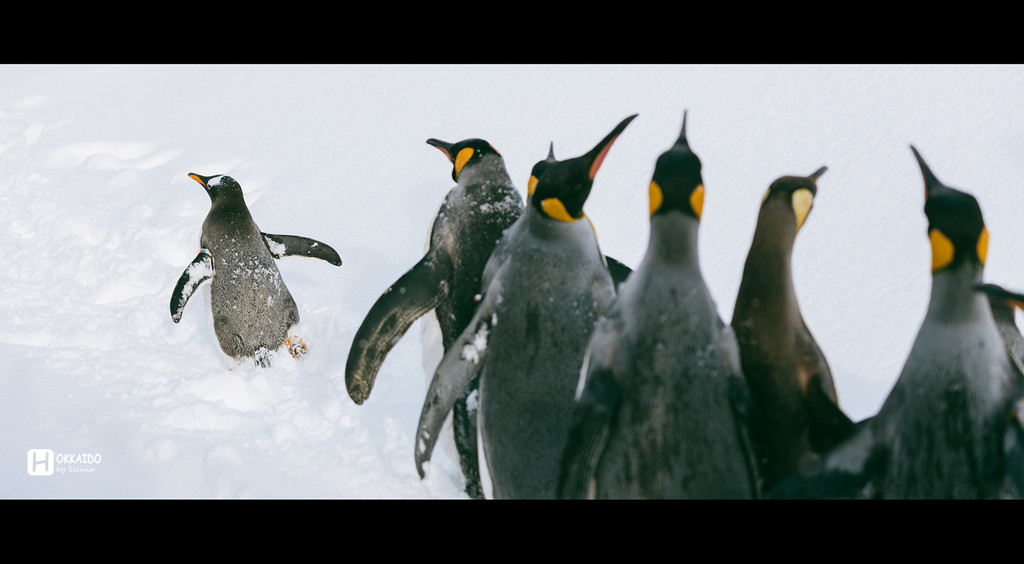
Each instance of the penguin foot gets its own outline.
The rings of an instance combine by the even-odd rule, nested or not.
[[[271,366],[270,359],[270,350],[266,347],[261,347],[254,351],[254,362],[255,366],[263,368],[267,368]]]
[[[292,356],[297,359],[302,355],[308,353],[308,348],[300,337],[289,337],[285,343],[287,349]]]

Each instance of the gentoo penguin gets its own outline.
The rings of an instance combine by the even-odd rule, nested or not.
[[[559,497],[627,498],[758,498],[757,469],[747,430],[748,391],[742,375],[736,342],[731,329],[724,325],[700,271],[698,256],[698,229],[705,196],[700,161],[687,144],[685,113],[682,132],[673,146],[659,157],[649,188],[651,229],[648,249],[640,265],[623,286],[614,304],[598,324],[590,341],[561,470]]]
[[[469,322],[477,306],[476,295],[480,290],[483,270],[498,240],[522,213],[522,199],[509,177],[502,156],[486,140],[470,139],[453,144],[430,138],[427,142],[444,153],[452,164],[452,178],[457,184],[447,194],[434,220],[425,256],[386,291],[372,307],[356,333],[346,364],[346,383],[349,394],[355,403],[362,404],[370,394],[377,374],[386,356],[415,320],[434,309],[440,326],[443,348],[447,351]],[[482,498],[479,474],[475,412],[469,411],[466,400],[478,387],[472,381],[463,391],[453,410],[455,438],[468,493],[473,498]]]
[[[527,208],[499,245],[485,270],[483,298],[471,322],[442,359],[429,389],[420,420],[415,451],[417,469],[423,477],[423,464],[430,458],[440,427],[460,392],[475,376],[480,375],[479,422],[482,443],[495,498],[555,498],[560,456],[566,440],[574,393],[587,343],[597,318],[608,308],[615,295],[613,282],[595,237],[594,228],[582,210],[596,174],[611,145],[635,116],[625,119],[594,148],[580,157],[548,163],[531,188]]]
[[[852,432],[853,424],[838,408],[835,388],[828,364],[802,318],[794,288],[791,264],[795,238],[808,216],[816,193],[817,181],[827,168],[823,167],[807,177],[785,176],[772,183],[763,197],[751,246],[745,264],[731,322],[739,347],[743,371],[752,392],[751,429],[764,489],[769,490],[781,479],[795,470],[799,463],[833,446]]]
[[[1024,464],[1022,456],[1024,377],[1020,363],[1010,354],[1001,337],[985,293],[975,289],[982,277],[989,236],[976,198],[940,183],[915,148],[911,148],[924,177],[926,192],[925,210],[932,255],[932,288],[927,312],[901,374],[877,415],[858,424],[856,433],[821,459],[801,468],[799,472],[779,486],[775,494],[781,497],[964,498],[1024,497]]]
[[[232,177],[224,175],[203,176],[190,172],[189,177],[201,184],[206,190],[211,200],[211,208],[203,224],[199,253],[179,279],[171,296],[170,309],[173,321],[178,323],[189,299],[200,284],[211,278],[211,306],[215,331],[222,350],[237,361],[252,357],[257,366],[270,367],[269,354],[287,342],[290,352],[296,356],[306,351],[302,341],[291,342],[288,333],[299,320],[298,309],[279,272],[274,260],[287,256],[303,256],[321,259],[339,267],[342,263],[337,251],[322,242],[298,236],[268,234],[260,231],[246,206],[240,185]]]

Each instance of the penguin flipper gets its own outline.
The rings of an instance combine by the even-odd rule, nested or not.
[[[824,455],[811,459],[800,466],[797,471],[781,481],[769,492],[769,497],[777,499],[848,499],[869,498],[875,495],[875,483],[883,473],[888,461],[888,451],[876,442],[877,415],[856,424],[854,433],[845,441]]]
[[[478,438],[478,408],[475,403],[479,393],[479,380],[477,376],[470,385],[466,386],[453,408],[452,417],[452,424],[456,447],[462,472],[466,482],[466,491],[471,499],[485,499],[480,474],[479,450],[477,442]]]
[[[181,275],[172,293],[170,304],[171,319],[176,323],[180,321],[184,308],[196,289],[204,282],[212,277],[214,273],[214,263],[212,255],[204,247]]]
[[[612,371],[603,367],[590,370],[586,378],[586,385],[579,400],[574,408],[569,433],[564,452],[559,475],[557,497],[561,499],[583,499],[587,497],[589,488],[608,437],[611,423],[619,402],[620,389]]]
[[[617,290],[620,286],[628,277],[633,272],[630,268],[616,259],[605,255],[605,260],[614,283],[614,286]]]
[[[743,375],[738,344],[734,332],[731,327],[724,324],[719,317],[717,323],[719,330],[719,349],[722,353],[726,366],[729,370],[728,383],[729,403],[736,426],[738,442],[743,450],[751,489],[752,497],[757,498],[761,496],[759,464],[756,458],[754,445],[750,432],[750,414],[752,407],[752,397],[746,380]]]
[[[414,455],[417,471],[422,479],[425,474],[423,468],[423,463],[429,461],[441,429],[449,412],[453,409],[455,403],[469,383],[479,375],[485,361],[488,341],[493,321],[492,316],[498,291],[489,291],[486,298],[480,305],[473,319],[459,337],[446,352],[435,372],[428,390],[419,421]]]
[[[811,448],[816,452],[825,452],[837,445],[852,435],[856,428],[855,424],[839,407],[835,401],[828,393],[821,375],[817,373],[810,381],[806,391],[805,398],[809,419],[809,437]]]
[[[261,232],[265,243],[275,259],[280,259],[287,256],[300,256],[320,259],[340,267],[342,263],[340,256],[333,248],[326,244],[306,237],[288,235],[270,234]]]
[[[346,363],[345,376],[348,393],[355,403],[360,404],[366,400],[372,389],[376,376],[388,353],[414,322],[441,302],[446,292],[446,274],[429,253],[382,294],[371,308],[356,333]]]
[[[1005,471],[1006,480],[1013,490],[1012,495],[1018,499],[1024,498],[1024,398],[1017,401],[1008,419],[1006,428],[1004,432],[1004,449]]]

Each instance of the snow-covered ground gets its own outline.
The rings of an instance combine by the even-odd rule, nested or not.
[[[701,229],[702,269],[725,321],[729,321],[762,192],[784,173],[806,175],[826,164],[813,211],[795,244],[795,278],[804,316],[833,367],[842,406],[855,420],[874,414],[894,383],[925,312],[930,282],[923,184],[908,144],[915,144],[941,180],[978,196],[991,234],[987,280],[1024,290],[1024,227],[1019,220],[1024,194],[1024,113],[1020,109],[1024,66],[611,66],[0,66],[0,347],[0,496],[8,498],[464,498],[458,467],[438,449],[425,480],[418,479],[413,462],[413,436],[425,390],[420,324],[415,325],[387,359],[369,401],[357,407],[344,390],[344,365],[354,332],[376,297],[421,257],[433,213],[452,183],[449,162],[424,140],[485,137],[504,155],[510,174],[524,192],[531,165],[546,156],[550,141],[561,159],[588,150],[623,117],[640,113],[614,145],[598,175],[587,208],[605,253],[636,267],[647,245],[647,188],[656,158],[675,140],[686,108],[690,144],[702,159],[707,193]],[[179,324],[172,323],[168,306],[173,285],[194,256],[210,199],[186,173],[233,175],[243,187],[250,210],[263,231],[310,236],[334,246],[344,265],[291,257],[278,264],[304,319],[300,334],[311,351],[298,361],[279,354],[269,370],[242,364],[229,371],[215,340],[203,295],[193,298]],[[49,449],[62,458],[52,476],[29,476],[26,457],[35,449]]]

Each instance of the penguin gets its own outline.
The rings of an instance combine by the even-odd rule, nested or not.
[[[370,394],[377,374],[386,356],[415,320],[434,309],[441,331],[443,349],[448,350],[469,322],[477,306],[476,295],[480,290],[484,268],[502,234],[522,215],[522,198],[509,177],[502,156],[490,143],[479,138],[450,143],[431,138],[426,142],[441,151],[453,165],[451,175],[456,184],[446,195],[432,224],[427,252],[421,260],[385,291],[371,308],[356,333],[346,363],[346,387],[355,404],[362,404]],[[467,401],[478,388],[475,381],[468,384],[453,408],[453,430],[468,495],[473,498],[482,498],[477,450],[476,418]]]
[[[986,292],[978,290],[986,260],[988,234],[978,202],[972,195],[941,183],[914,146],[910,146],[925,181],[927,232],[931,247],[932,288],[927,312],[899,377],[877,415],[857,424],[856,432],[821,459],[803,467],[777,490],[778,497],[981,499],[1024,496],[1024,432],[1021,419],[1024,400],[1024,370],[1002,340]]]
[[[647,253],[593,333],[585,362],[559,478],[559,498],[758,498],[758,472],[747,429],[749,393],[742,373],[736,341],[731,329],[723,323],[701,273],[698,254],[698,231],[705,195],[700,160],[688,145],[685,112],[682,131],[672,147],[658,158],[649,188],[650,234]]]
[[[604,258],[617,291],[633,271],[630,267],[615,258],[605,255]],[[528,201],[532,196],[539,178],[548,165],[554,162],[558,162],[554,155],[553,142],[549,146],[549,152],[547,158],[535,164],[531,171],[531,175],[528,184]]]
[[[293,342],[288,333],[299,321],[298,309],[280,274],[275,261],[286,256],[303,256],[321,259],[339,267],[342,263],[341,258],[333,248],[319,241],[299,236],[270,234],[261,232],[247,208],[239,182],[227,175],[204,176],[190,172],[189,177],[204,187],[211,200],[211,208],[203,224],[200,243],[201,250],[180,277],[172,293],[170,304],[172,320],[178,323],[191,296],[202,283],[211,280],[210,299],[215,332],[223,352],[238,362],[252,357],[256,366],[270,367],[270,353],[286,344],[293,357],[306,352],[306,346],[299,338]]]
[[[588,153],[569,160],[547,162],[540,177],[531,178],[528,203],[520,219],[508,230],[485,269],[483,298],[472,320],[440,362],[429,389],[420,419],[414,457],[421,478],[443,422],[465,384],[480,375],[478,423],[487,467],[495,499],[523,498],[550,499],[556,496],[559,463],[566,439],[573,400],[587,342],[596,322],[615,298],[615,286],[596,240],[594,228],[583,210],[597,172],[613,143],[636,115],[624,119]]]
[[[1024,294],[1012,292],[998,285],[989,283],[976,285],[976,289],[984,293],[988,299],[992,313],[1001,337],[1009,352],[1013,357],[1024,363],[1024,338],[1016,324],[1015,315],[1018,309],[1024,310]]]
[[[827,169],[823,167],[808,176],[784,176],[773,182],[763,197],[750,249],[745,264],[731,322],[739,347],[742,368],[752,395],[751,432],[757,453],[763,490],[769,490],[780,480],[794,471],[800,463],[834,446],[853,432],[853,424],[839,408],[833,379],[828,363],[802,318],[795,291],[791,267],[795,237],[808,217],[817,189],[817,181]]]
[[[1010,291],[996,284],[978,284],[974,287],[985,294],[988,299],[998,331],[1011,357],[1024,365],[1024,339],[1016,323],[1015,316],[1017,309],[1024,309],[1024,294]],[[1006,450],[1006,472],[1009,480],[1017,492],[1024,496],[1024,400],[1019,400],[1011,412],[1004,438]]]

